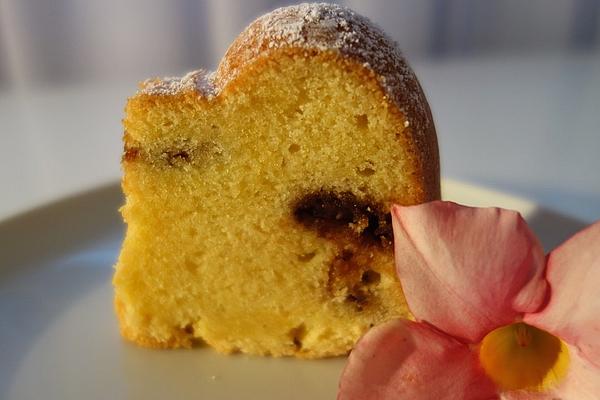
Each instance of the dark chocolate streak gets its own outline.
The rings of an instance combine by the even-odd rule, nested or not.
[[[295,202],[293,210],[295,220],[306,227],[317,230],[321,234],[328,236],[343,231],[350,230],[357,238],[370,244],[389,245],[393,237],[390,213],[386,211],[382,205],[365,200],[358,199],[353,193],[347,191],[339,193],[323,190],[308,193]],[[353,224],[354,228],[349,224]]]
[[[138,159],[139,155],[140,152],[138,148],[135,148],[125,147],[124,152],[122,156],[122,161],[132,162]]]
[[[173,151],[168,151],[164,153],[166,155],[167,161],[170,166],[174,166],[175,164],[179,162],[190,163],[191,159],[190,155],[187,151],[183,150],[171,150]]]
[[[192,163],[192,157],[188,151],[184,150],[177,149],[175,150],[168,150],[163,153],[160,159],[165,160],[169,166],[174,166],[185,163]],[[142,156],[141,150],[139,148],[131,147],[125,147],[124,152],[122,157],[122,161],[127,162],[134,162],[140,159]]]

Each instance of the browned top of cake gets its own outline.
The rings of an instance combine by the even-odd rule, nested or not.
[[[185,91],[196,90],[198,94],[209,99],[219,94],[228,83],[234,80],[245,67],[259,57],[268,56],[271,52],[283,49],[298,49],[337,53],[355,60],[374,72],[377,80],[387,96],[406,116],[409,124],[417,132],[425,132],[434,129],[428,106],[417,79],[401,54],[396,43],[368,19],[343,6],[324,3],[312,3],[279,8],[255,20],[239,35],[229,48],[215,72],[200,70],[192,72],[180,78],[150,79],[142,84],[141,93],[156,95],[175,95]]]

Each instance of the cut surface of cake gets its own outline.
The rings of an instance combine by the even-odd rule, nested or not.
[[[121,211],[128,228],[114,276],[115,304],[123,336],[140,345],[165,348],[186,347],[203,342],[226,354],[239,351],[250,354],[315,358],[345,354],[369,327],[408,313],[394,268],[390,206],[415,204],[440,198],[439,165],[435,130],[427,102],[417,80],[393,42],[367,20],[348,9],[331,4],[304,4],[278,9],[256,20],[233,42],[214,74],[198,70],[180,78],[157,79],[145,81],[126,105],[122,185],[127,200]]]

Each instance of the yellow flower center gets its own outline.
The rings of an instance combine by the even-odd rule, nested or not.
[[[487,374],[501,389],[508,390],[526,389],[537,391],[541,391],[554,385],[565,376],[569,363],[569,354],[566,345],[558,338],[547,332],[524,323],[516,323],[498,328],[486,335],[481,343],[479,357],[482,365]]]

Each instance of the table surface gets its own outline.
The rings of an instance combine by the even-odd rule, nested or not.
[[[549,54],[460,59],[446,61],[414,63],[414,68],[424,87],[435,118],[440,146],[443,176],[483,185],[527,198],[565,214],[589,221],[600,219],[600,62],[600,53],[590,54]],[[120,178],[121,122],[125,98],[136,90],[134,81],[115,84],[93,84],[50,88],[20,87],[11,91],[0,91],[0,184],[3,189],[0,199],[0,221],[46,203],[116,181]]]

